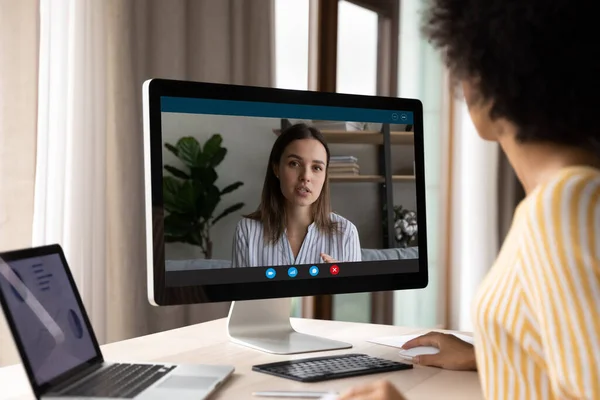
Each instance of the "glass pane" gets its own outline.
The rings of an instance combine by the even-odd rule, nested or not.
[[[337,92],[346,93],[372,95],[376,95],[378,15],[374,12],[344,0],[340,0],[339,4],[338,19],[338,32],[337,79]]]
[[[308,55],[309,33],[309,0],[275,0],[275,85],[279,88],[304,90],[308,89]]]
[[[338,23],[337,92],[355,94],[376,95],[378,14],[344,0],[340,0],[339,4]],[[362,247],[381,247],[381,230],[379,224],[370,216],[379,214],[378,185],[367,183],[337,183],[331,188],[333,209],[350,220],[357,226]],[[335,295],[333,299],[333,319],[356,322],[371,322],[371,300],[370,293],[351,294]],[[331,144],[332,155],[351,155],[357,157],[360,161],[361,173],[376,173],[377,162],[372,145],[363,145]],[[362,191],[361,207],[355,207],[348,204],[348,199],[356,195],[357,191]]]

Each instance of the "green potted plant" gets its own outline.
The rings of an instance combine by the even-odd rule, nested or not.
[[[223,218],[245,206],[243,202],[238,202],[226,208],[218,215],[214,217],[215,209],[220,203],[223,196],[239,188],[243,183],[239,181],[232,183],[221,190],[215,184],[218,177],[216,167],[224,160],[228,150],[222,146],[222,136],[215,133],[203,146],[194,137],[181,137],[174,146],[166,142],[165,147],[183,163],[185,170],[180,169],[170,165],[165,165],[164,169],[168,172],[163,178],[163,198],[164,208],[167,214],[164,221],[165,242],[171,243],[176,242],[186,243],[200,247],[206,259],[212,258],[212,242],[210,234],[210,228]]]

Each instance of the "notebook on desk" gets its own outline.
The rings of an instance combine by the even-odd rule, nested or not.
[[[162,363],[122,362],[118,363],[105,361],[61,247],[57,244],[9,252],[0,253],[0,302],[36,398],[124,398],[147,399],[167,398],[182,399],[205,399],[233,373],[234,367],[223,365],[182,365]]]

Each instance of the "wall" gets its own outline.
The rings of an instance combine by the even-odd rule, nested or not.
[[[223,138],[223,146],[228,149],[228,154],[222,163],[217,167],[218,177],[216,184],[220,189],[238,180],[245,182],[243,186],[224,197],[216,212],[217,214],[229,205],[242,201],[246,203],[245,207],[219,221],[211,231],[213,242],[213,258],[230,259],[232,240],[235,226],[241,215],[253,211],[259,203],[268,156],[276,137],[272,130],[280,127],[280,119],[245,117],[163,113],[163,140],[174,145],[181,136],[194,136],[203,144],[213,133],[220,133]],[[381,248],[381,217],[378,184],[372,183],[331,183],[332,201],[332,209],[350,220],[358,227],[362,248]],[[362,174],[377,174],[377,147],[370,145],[362,145],[330,144],[331,155],[352,155],[358,158]],[[396,182],[394,186],[394,203],[415,209],[416,205],[414,183],[404,183]],[[413,154],[412,146],[394,146],[392,157],[394,158],[393,167],[395,171],[412,170]],[[167,257],[175,259],[201,257],[201,252],[192,246],[177,243],[167,245]],[[181,165],[175,156],[165,150],[163,162],[173,165]]]
[[[38,55],[38,26],[33,23],[40,13],[38,2],[33,0],[1,2],[0,7],[0,85],[0,251],[31,247],[34,201],[37,115],[36,110],[37,103]],[[19,358],[4,317],[0,317],[0,366],[18,362]]]

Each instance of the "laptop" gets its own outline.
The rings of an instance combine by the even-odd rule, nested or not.
[[[36,398],[115,398],[154,399],[163,398],[204,400],[232,375],[235,367],[222,365],[185,365],[161,363],[125,362],[118,363],[105,361],[61,247],[57,244],[0,253],[0,302]]]

